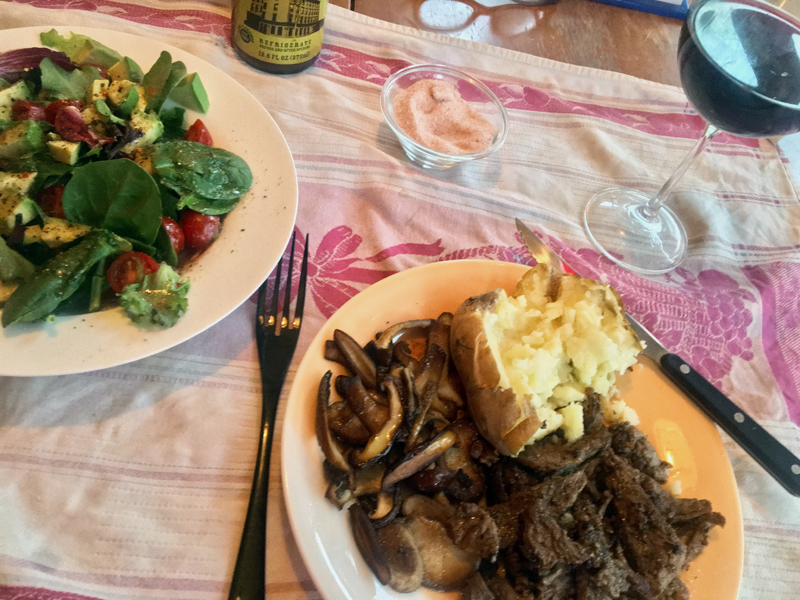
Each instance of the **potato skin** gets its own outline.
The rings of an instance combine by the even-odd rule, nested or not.
[[[540,427],[541,422],[527,398],[518,400],[514,390],[499,388],[500,374],[488,344],[484,324],[484,316],[493,312],[501,290],[497,289],[468,299],[455,312],[451,329],[451,356],[464,385],[468,403],[473,420],[481,434],[503,454],[515,456]]]

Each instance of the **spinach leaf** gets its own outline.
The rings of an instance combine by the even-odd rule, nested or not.
[[[154,257],[157,251],[155,245],[145,244],[139,241],[132,238],[124,238],[129,242],[130,242],[134,251],[141,252],[149,256]]]
[[[89,301],[88,312],[95,312],[100,310],[101,305],[102,293],[110,287],[106,275],[108,257],[100,260],[97,264],[93,275],[90,280],[90,297]]]
[[[129,119],[139,100],[139,93],[135,87],[131,87],[126,98],[118,108],[118,112],[124,119]]]
[[[127,126],[127,120],[120,118],[113,114],[110,108],[104,100],[98,99],[95,103],[96,108],[100,114],[104,116],[110,121],[115,124],[123,126]]]
[[[158,114],[167,98],[174,88],[179,83],[187,76],[186,66],[180,61],[173,63],[169,52],[162,51],[159,58],[143,79],[143,84],[147,101],[147,111]]]
[[[74,167],[56,160],[46,151],[35,154],[32,160],[33,164],[31,170],[37,174],[28,194],[33,197],[40,191],[46,187],[60,182],[66,175],[72,171]]]
[[[179,140],[183,139],[186,132],[183,126],[185,115],[185,109],[178,107],[163,110],[160,116],[161,121],[164,127],[164,131],[160,139],[162,142]]]
[[[241,198],[235,198],[231,200],[216,200],[202,197],[195,194],[189,194],[181,198],[177,209],[189,208],[197,212],[209,215],[218,215],[225,214],[234,209]]]
[[[2,326],[7,327],[17,322],[33,321],[49,316],[62,301],[70,297],[81,285],[98,262],[106,257],[131,250],[130,243],[106,230],[95,230],[88,233],[79,244],[57,255],[47,263],[33,276],[22,283],[8,299],[2,311]]]
[[[0,281],[9,282],[22,279],[23,280],[27,279],[33,275],[35,268],[33,264],[8,246],[3,238],[0,236]]]
[[[252,173],[246,162],[236,155],[224,149],[206,146],[197,142],[185,141],[174,141],[157,145],[153,158],[153,164],[163,183],[182,195],[195,194],[213,200],[233,200],[243,195],[252,185]]]
[[[67,71],[54,64],[49,58],[44,58],[40,64],[42,88],[53,98],[62,99],[81,99],[85,97],[87,90],[93,81],[102,78],[97,67],[87,66],[71,71]]]
[[[155,241],[161,222],[161,199],[157,184],[151,175],[133,161],[126,159],[94,162],[76,169],[65,189],[63,197],[64,212],[69,220],[112,231],[121,237],[128,237],[149,245]]]
[[[177,220],[178,218],[177,212],[180,199],[178,195],[158,181],[159,192],[161,196],[162,206],[162,215]]]
[[[177,267],[178,261],[177,255],[172,244],[171,239],[163,225],[159,230],[155,243],[155,258],[160,261],[165,262],[172,267]]]

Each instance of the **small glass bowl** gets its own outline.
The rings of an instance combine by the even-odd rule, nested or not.
[[[443,65],[427,64],[406,67],[392,75],[383,86],[380,99],[381,110],[386,121],[398,138],[409,159],[425,168],[436,169],[447,169],[457,164],[487,157],[498,150],[504,144],[508,131],[508,117],[505,109],[496,96],[487,86],[464,72]],[[437,151],[424,146],[414,140],[400,128],[394,117],[393,102],[398,94],[416,82],[424,79],[436,79],[446,81],[454,85],[462,97],[482,116],[494,126],[496,131],[490,147],[483,152],[468,154],[453,154]]]

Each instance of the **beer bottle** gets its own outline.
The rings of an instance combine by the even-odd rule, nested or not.
[[[310,66],[321,51],[324,21],[328,0],[232,0],[232,47],[245,62],[258,69],[275,74],[296,73]]]

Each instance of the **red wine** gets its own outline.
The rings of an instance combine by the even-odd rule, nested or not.
[[[772,137],[800,131],[800,21],[773,6],[753,0],[697,0],[681,30],[678,53],[679,67],[682,84],[691,104],[711,124],[724,131],[746,137]]]

